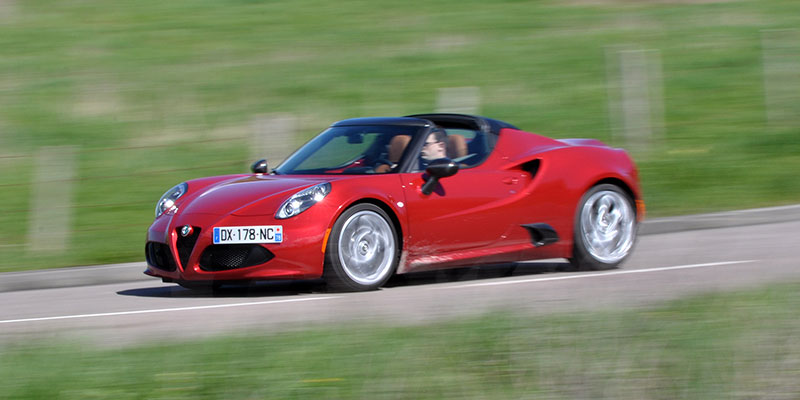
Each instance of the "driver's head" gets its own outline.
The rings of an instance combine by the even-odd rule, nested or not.
[[[447,157],[447,133],[442,129],[438,128],[429,134],[423,147],[421,154],[422,158],[429,161]]]

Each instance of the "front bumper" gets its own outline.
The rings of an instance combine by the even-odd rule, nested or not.
[[[278,221],[272,216],[247,216],[201,214],[195,213],[168,215],[158,218],[149,228],[145,250],[148,266],[145,274],[171,281],[235,281],[285,279],[312,279],[321,277],[324,263],[324,242],[332,212],[325,207],[318,205],[295,217]],[[266,244],[237,244],[213,245],[213,226],[249,226],[253,225],[283,225],[284,237],[282,243]],[[191,225],[193,233],[184,237],[180,232],[184,225]]]

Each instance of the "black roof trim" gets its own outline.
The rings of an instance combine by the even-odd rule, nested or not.
[[[377,125],[413,126],[420,126],[422,127],[430,124],[432,122],[424,119],[407,117],[367,117],[363,118],[355,118],[338,121],[330,126],[354,126]]]
[[[472,115],[451,113],[432,113],[428,114],[418,114],[406,116],[413,118],[425,119],[435,123],[444,125],[451,124],[471,126],[475,129],[481,130],[488,133],[498,134],[501,129],[508,128],[518,130],[520,129],[515,126],[505,122],[485,117]]]

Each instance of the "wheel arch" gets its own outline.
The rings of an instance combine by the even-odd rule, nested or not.
[[[373,290],[378,288],[394,275],[402,260],[402,248],[404,241],[402,234],[403,230],[399,219],[392,207],[378,199],[366,197],[355,200],[343,207],[333,220],[331,227],[325,235],[326,249],[322,276],[329,288],[333,290],[356,291]],[[396,242],[396,257],[387,265],[382,262],[379,271],[385,271],[389,274],[381,272],[379,277],[374,282],[363,282],[352,276],[342,260],[335,261],[339,250],[330,250],[327,242],[335,239],[339,233],[332,233],[339,221],[350,211],[360,206],[361,210],[368,209],[373,214],[380,214],[373,208],[376,207],[388,216],[388,225],[393,228]],[[386,265],[386,269],[381,268]]]
[[[360,204],[371,204],[376,206],[385,212],[389,217],[391,222],[397,233],[398,244],[400,252],[402,252],[404,243],[404,235],[402,225],[400,222],[399,218],[393,209],[385,202],[379,199],[369,197],[365,197],[352,202],[342,209],[340,213],[331,223],[331,228],[336,220],[347,210]]]
[[[623,190],[629,197],[634,203],[634,212],[636,216],[637,220],[641,220],[643,212],[639,207],[643,207],[641,203],[641,199],[629,184],[623,180],[618,178],[612,177],[607,177],[596,182],[587,188],[587,191],[594,187],[604,184],[608,184],[616,186]]]

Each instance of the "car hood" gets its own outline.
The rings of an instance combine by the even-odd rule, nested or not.
[[[191,213],[224,215],[228,214],[247,215],[271,215],[275,213],[280,204],[295,192],[318,183],[330,181],[329,179],[267,175],[254,175],[250,176],[240,176],[223,180],[196,190],[192,190],[192,181],[188,182],[190,195],[179,208],[181,213]]]

